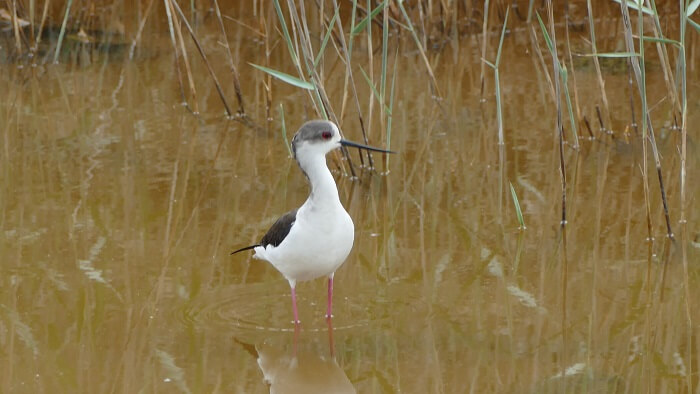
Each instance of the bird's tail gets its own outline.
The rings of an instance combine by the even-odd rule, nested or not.
[[[256,245],[252,245],[241,248],[234,251],[229,254],[232,255],[237,253],[240,252],[247,250],[253,249],[259,246],[263,246],[259,244],[254,244]]]

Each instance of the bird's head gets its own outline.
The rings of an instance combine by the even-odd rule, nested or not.
[[[319,154],[324,155],[333,150],[341,147],[341,138],[340,133],[336,125],[330,121],[318,120],[312,120],[303,124],[292,140],[292,147],[295,158],[299,161],[299,156]]]
[[[322,120],[312,120],[303,124],[292,140],[292,147],[295,159],[300,160],[300,156],[311,156],[315,154],[324,155],[333,150],[343,146],[355,147],[383,153],[394,153],[394,152],[342,139],[338,128],[333,122]]]

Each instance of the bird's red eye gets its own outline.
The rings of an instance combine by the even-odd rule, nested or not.
[[[332,133],[329,131],[323,131],[322,134],[322,138],[325,140],[327,140],[331,138],[332,137]]]

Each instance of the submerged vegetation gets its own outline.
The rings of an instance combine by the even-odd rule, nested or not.
[[[256,267],[222,268],[231,239],[257,233],[254,211],[273,212],[280,197],[303,195],[287,183],[286,164],[257,168],[256,155],[292,154],[287,141],[304,118],[327,118],[358,139],[402,152],[392,158],[343,150],[332,158],[332,168],[347,177],[347,204],[369,223],[358,240],[357,264],[346,272],[358,293],[380,326],[368,340],[347,330],[341,337],[346,373],[366,391],[394,391],[414,386],[432,392],[450,392],[468,380],[476,391],[603,392],[697,392],[699,385],[698,296],[698,186],[697,124],[698,50],[700,0],[657,3],[653,0],[577,1],[320,1],[94,2],[22,0],[0,5],[0,65],[7,71],[0,81],[1,170],[0,229],[6,234],[0,252],[15,257],[0,266],[10,291],[0,299],[0,343],[15,355],[20,342],[32,361],[47,347],[64,350],[75,336],[94,335],[109,313],[128,315],[127,330],[142,326],[144,332],[119,336],[120,376],[107,387],[91,382],[95,390],[136,392],[147,378],[133,365],[143,353],[183,391],[216,391],[223,377],[209,378],[203,365],[187,366],[160,347],[150,348],[152,320],[170,297],[185,303],[181,325],[202,330],[198,314],[219,316],[204,302],[224,286],[264,276]],[[19,305],[21,267],[41,261],[36,288],[47,286],[81,308],[78,326],[60,331],[58,322],[27,322],[35,304]],[[52,233],[50,224],[28,232],[52,197],[66,203],[55,221],[63,226],[35,257],[23,245]],[[115,119],[128,118],[151,101],[176,110],[121,127]],[[65,254],[78,273],[79,295],[71,299],[69,274],[46,262]],[[415,358],[398,355],[407,344],[397,334],[428,337]],[[276,303],[265,288],[242,297],[228,288],[225,300]],[[91,380],[72,369],[70,377],[46,387],[76,387]],[[124,263],[132,276],[120,282],[119,269],[99,262],[105,253]],[[237,315],[226,322],[258,333],[261,323]],[[213,268],[180,275],[195,260],[207,261]],[[427,327],[413,327],[415,309],[430,317]],[[3,374],[4,387],[18,387],[17,370]],[[119,168],[107,173],[118,185],[97,176],[107,161]],[[76,85],[73,75],[90,69],[90,80]],[[394,309],[393,304],[411,319],[386,319]],[[414,376],[415,361],[428,359],[426,370]],[[247,359],[235,358],[238,370],[251,370]],[[137,265],[147,257],[159,262],[154,267]],[[367,356],[386,366],[366,368]],[[72,350],[92,362],[100,357]],[[101,121],[100,134],[86,131]],[[150,174],[144,162],[159,166]],[[11,194],[15,188],[34,197]],[[251,389],[243,383],[225,388]],[[61,249],[66,237],[71,251]]]

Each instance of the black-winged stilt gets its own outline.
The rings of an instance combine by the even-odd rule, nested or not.
[[[393,152],[349,141],[342,139],[337,127],[332,121],[314,120],[304,124],[295,135],[292,141],[294,157],[311,184],[311,193],[302,206],[288,212],[279,218],[257,244],[241,248],[230,254],[252,249],[256,252],[253,257],[269,261],[290,283],[295,325],[299,323],[295,288],[297,282],[310,280],[324,276],[328,277],[328,300],[326,317],[330,319],[332,315],[333,274],[343,263],[351,251],[354,240],[354,225],[352,219],[341,203],[335,181],[326,164],[326,154],[342,146],[355,147],[385,153]]]

